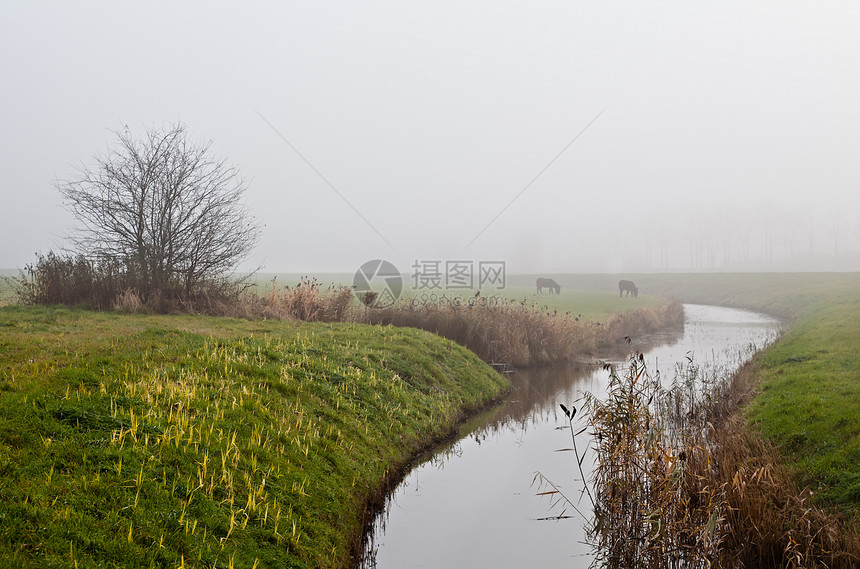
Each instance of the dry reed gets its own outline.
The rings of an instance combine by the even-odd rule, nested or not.
[[[608,393],[606,399],[588,398],[589,425],[595,438],[596,465],[592,477],[595,490],[594,519],[590,533],[597,547],[597,559],[610,567],[696,568],[709,566],[719,546],[719,532],[722,510],[718,489],[707,485],[695,474],[698,465],[708,461],[708,451],[695,430],[682,432],[667,428],[653,410],[661,397],[666,397],[658,381],[648,373],[641,355],[629,359],[627,369],[620,375],[614,367],[606,366],[611,371]]]
[[[433,332],[462,344],[490,363],[503,363],[517,367],[537,366],[593,359],[596,355],[615,352],[622,344],[625,336],[658,331],[670,325],[683,324],[683,308],[677,301],[659,308],[648,308],[617,314],[604,325],[578,320],[567,314],[544,310],[524,302],[511,300],[498,302],[477,298],[467,302],[452,302],[444,304],[420,304],[412,302],[401,302],[390,308],[365,311],[363,321],[376,324],[414,327]]]
[[[349,287],[332,285],[326,288],[316,279],[305,277],[294,287],[285,286],[279,291],[274,278],[268,295],[261,300],[260,307],[263,316],[269,318],[290,319],[306,321],[319,321],[326,322],[347,321],[352,319],[353,297],[352,291]]]
[[[112,303],[112,309],[116,311],[131,313],[137,313],[145,310],[145,306],[137,292],[132,289],[127,289],[115,297]]]
[[[275,277],[262,295],[250,291],[224,302],[213,301],[206,304],[204,312],[211,315],[235,317],[249,319],[266,319],[333,322],[354,320],[354,298],[350,287],[333,285],[325,287],[315,279],[304,276],[296,286],[278,286]],[[195,306],[189,306],[188,312],[199,311],[201,303],[197,302]]]
[[[622,375],[611,369],[608,396],[603,400],[588,396],[589,426],[595,439],[596,465],[593,475],[595,502],[591,536],[597,547],[597,559],[607,567],[693,568],[704,567],[856,567],[860,562],[860,537],[839,515],[812,505],[809,490],[796,488],[775,449],[765,443],[746,423],[738,409],[751,392],[752,371],[748,365],[730,378],[703,377],[692,359],[668,390],[648,373],[641,355],[632,355]]]

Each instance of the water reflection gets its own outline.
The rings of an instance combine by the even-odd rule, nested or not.
[[[550,500],[536,496],[538,489],[531,484],[537,471],[562,487],[585,515],[589,515],[587,498],[580,499],[584,482],[579,480],[572,453],[556,451],[570,446],[568,423],[558,404],[575,402],[585,390],[597,394],[604,393],[608,375],[597,366],[574,366],[513,373],[514,390],[506,403],[482,415],[463,427],[460,439],[438,449],[422,459],[390,496],[386,511],[378,517],[368,549],[367,567],[390,568],[439,567],[588,567],[591,562],[591,547],[585,544],[584,521],[580,516],[556,521],[545,521],[552,514]],[[753,353],[775,338],[779,328],[777,321],[749,312],[688,304],[685,329],[672,334],[644,339],[638,349],[643,350],[647,342],[646,360],[650,368],[671,378],[677,365],[683,365],[694,350],[697,363],[717,373],[729,373]],[[585,457],[585,475],[589,476],[590,458]]]

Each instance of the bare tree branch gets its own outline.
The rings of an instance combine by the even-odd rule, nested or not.
[[[137,289],[144,296],[189,295],[208,282],[221,282],[250,252],[260,236],[260,227],[245,208],[243,198],[247,185],[236,168],[210,156],[210,143],[200,145],[188,140],[185,125],[177,124],[166,128],[149,130],[143,139],[134,138],[127,130],[115,132],[118,144],[105,156],[96,158],[94,167],[82,169],[75,179],[58,182],[57,186],[67,206],[78,220],[72,240],[80,252],[90,258],[117,261],[134,277]]]

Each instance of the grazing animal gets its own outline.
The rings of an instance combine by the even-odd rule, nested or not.
[[[549,288],[549,294],[560,294],[560,286],[557,282],[550,278],[543,278],[541,277],[536,280],[537,293],[541,294],[543,288]]]
[[[619,297],[624,296],[625,291],[628,296],[632,293],[634,297],[638,297],[638,289],[632,281],[626,280],[620,280],[618,284],[619,288]]]

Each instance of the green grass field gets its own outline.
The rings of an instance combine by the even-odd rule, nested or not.
[[[146,316],[13,306],[0,309],[0,561],[1,567],[345,567],[368,502],[380,496],[388,479],[421,449],[452,432],[466,411],[483,407],[506,390],[506,382],[470,352],[452,342],[418,330],[361,326],[237,320],[183,316]]]

